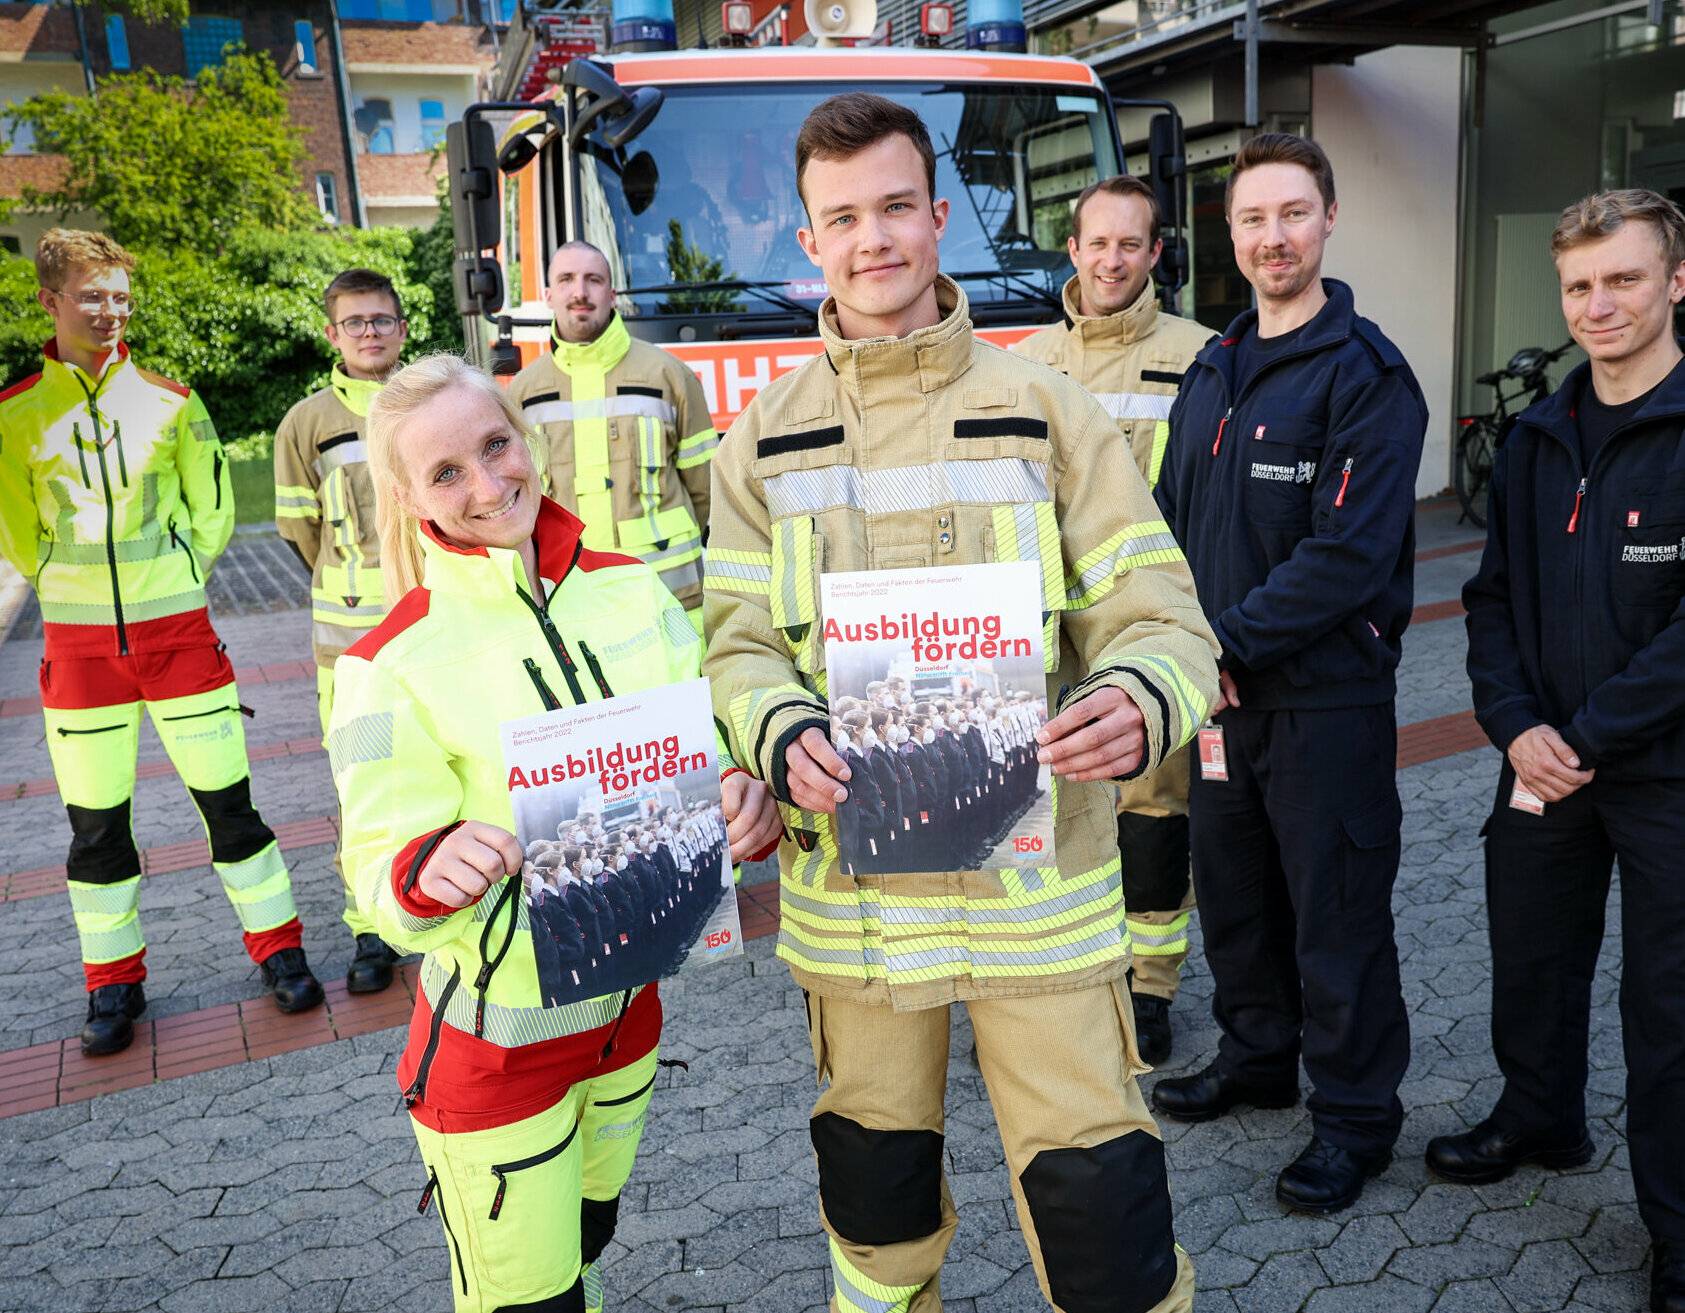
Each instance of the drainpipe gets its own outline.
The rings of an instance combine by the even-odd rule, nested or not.
[[[79,50],[79,55],[88,95],[93,98],[97,95],[95,81],[85,29],[82,3],[78,0],[71,0],[70,6],[73,15]]]
[[[335,69],[335,84],[351,201],[351,212],[354,227],[363,228],[368,226],[358,172],[353,125],[353,115],[337,0],[327,0],[330,18],[330,30]]]

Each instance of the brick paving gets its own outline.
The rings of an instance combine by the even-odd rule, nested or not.
[[[289,851],[310,954],[329,990],[329,1007],[306,1017],[282,1018],[263,994],[198,839],[198,823],[146,730],[136,829],[151,850],[175,847],[176,873],[142,882],[152,1004],[134,1050],[91,1063],[74,1046],[84,1001],[68,906],[61,897],[24,897],[0,912],[0,1310],[447,1310],[451,1304],[439,1223],[414,1212],[422,1181],[393,1076],[411,985],[371,1000],[345,996],[341,978],[350,953],[328,844],[303,842]],[[1329,1220],[1284,1216],[1272,1197],[1273,1176],[1309,1134],[1303,1109],[1248,1113],[1197,1127],[1165,1123],[1178,1234],[1199,1271],[1198,1313],[1640,1311],[1648,1243],[1635,1211],[1627,1159],[1618,1010],[1619,920],[1612,910],[1593,996],[1590,1109],[1598,1153],[1586,1168],[1560,1174],[1529,1167],[1500,1185],[1470,1189],[1431,1182],[1419,1157],[1429,1136],[1476,1122],[1495,1099],[1479,825],[1492,800],[1498,758],[1472,728],[1455,591],[1474,566],[1470,530],[1440,503],[1421,515],[1418,601],[1444,621],[1410,632],[1400,690],[1400,786],[1405,802],[1405,849],[1394,909],[1414,1045],[1398,1159],[1354,1209]],[[777,890],[759,870],[741,892],[747,954],[664,982],[667,1052],[691,1068],[663,1073],[607,1267],[611,1307],[629,1313],[818,1313],[827,1292],[806,1118],[815,1091],[800,993],[771,953]],[[1015,1224],[1001,1152],[961,1011],[955,1009],[946,1157],[961,1222],[942,1281],[948,1313],[1042,1309]],[[255,797],[272,821],[303,826],[333,810],[308,682],[252,685]],[[0,752],[8,778],[37,783],[0,807],[1,874],[61,863],[67,834],[35,720],[0,718]],[[307,658],[303,611],[224,615],[218,621],[238,666]],[[1197,946],[1175,1007],[1178,1053],[1165,1072],[1197,1070],[1215,1050],[1211,990]],[[0,697],[29,697],[40,644],[17,630],[0,649]]]

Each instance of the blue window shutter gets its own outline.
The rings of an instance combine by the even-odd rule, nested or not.
[[[130,69],[131,63],[125,23],[122,16],[113,14],[106,17],[105,24],[106,45],[111,68],[115,71],[126,71]]]

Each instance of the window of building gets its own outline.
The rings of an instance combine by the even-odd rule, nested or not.
[[[354,112],[354,124],[364,151],[371,154],[391,154],[395,152],[394,121],[391,100],[384,98],[373,98],[363,101]]]
[[[309,20],[299,20],[294,22],[294,31],[298,73],[308,76],[318,74],[314,28]]]
[[[444,103],[440,100],[423,98],[420,102],[420,142],[422,151],[431,151],[444,143],[446,126]]]
[[[12,235],[0,235],[0,249],[14,255],[21,255],[21,242],[19,237]]]
[[[340,11],[342,18],[348,20],[416,22],[445,21],[457,16],[458,11],[456,0],[341,0]]]
[[[225,49],[230,45],[237,45],[243,42],[243,23],[238,19],[198,14],[191,16],[183,33],[186,70],[189,78],[195,77],[202,69],[218,67],[223,61]]]
[[[320,172],[315,174],[315,186],[318,208],[325,219],[332,224],[337,224],[340,220],[336,181],[332,173]]]
[[[115,71],[126,71],[130,69],[131,63],[124,18],[114,14],[106,16],[105,25],[106,44],[110,67]]]
[[[8,115],[0,115],[0,137],[5,141],[5,154],[10,155],[32,155],[36,153],[32,125]]]

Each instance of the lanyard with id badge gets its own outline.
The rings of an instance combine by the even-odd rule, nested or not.
[[[1197,743],[1201,781],[1226,782],[1229,778],[1227,763],[1224,728],[1214,724],[1207,724],[1197,731]]]

